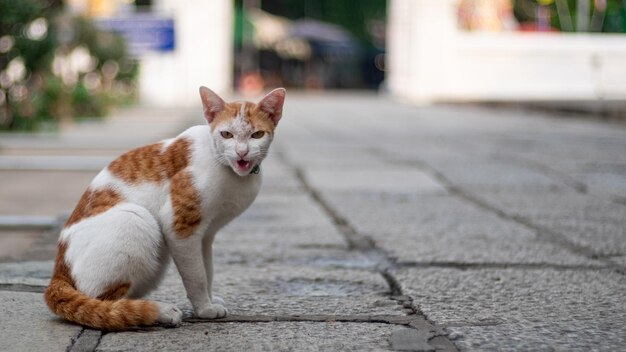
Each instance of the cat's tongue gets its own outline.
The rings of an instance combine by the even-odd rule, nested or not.
[[[237,167],[242,170],[246,170],[249,168],[250,168],[251,163],[252,162],[241,159],[239,160],[237,160]]]

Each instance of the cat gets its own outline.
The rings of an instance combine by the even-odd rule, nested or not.
[[[282,113],[286,91],[282,88],[274,89],[256,104],[248,102],[227,103],[210,89],[200,86],[200,96],[207,125],[191,127],[176,137],[129,151],[113,161],[95,177],[69,217],[60,234],[56,258],[51,280],[44,293],[44,298],[50,310],[64,319],[89,327],[105,330],[122,330],[137,326],[160,324],[178,326],[182,319],[182,313],[175,305],[139,299],[157,287],[164,275],[170,255],[175,263],[196,316],[209,319],[225,317],[228,312],[222,299],[212,295],[213,268],[212,257],[212,244],[217,231],[249,207],[259,192],[261,181],[260,165],[266,156]]]

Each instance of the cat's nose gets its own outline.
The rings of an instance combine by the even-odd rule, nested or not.
[[[237,154],[240,158],[244,158],[248,153],[248,150],[239,150],[238,149]]]

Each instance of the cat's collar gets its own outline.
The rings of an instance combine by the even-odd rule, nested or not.
[[[255,165],[252,169],[250,173],[251,174],[258,174],[260,171],[260,167],[259,165]]]

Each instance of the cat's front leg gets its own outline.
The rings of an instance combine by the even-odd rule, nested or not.
[[[174,261],[180,274],[189,299],[195,312],[198,317],[210,319],[225,317],[228,313],[226,309],[223,305],[211,303],[207,280],[206,270],[204,265],[202,240],[200,234],[195,234],[185,238],[178,238],[174,236],[168,236],[168,244]]]
[[[208,293],[212,303],[221,305],[225,307],[225,303],[223,299],[217,296],[213,295],[212,289],[213,277],[214,270],[213,269],[213,253],[212,246],[215,234],[207,233],[203,240],[203,256],[207,281],[207,287]]]

